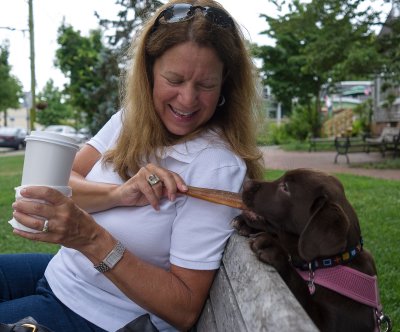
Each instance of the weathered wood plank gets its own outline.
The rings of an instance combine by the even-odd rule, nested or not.
[[[310,332],[318,330],[309,318],[274,268],[259,261],[249,247],[247,238],[234,234],[231,238],[228,244],[224,255],[223,262],[228,278],[248,331],[277,331]],[[218,322],[218,315],[216,319]]]
[[[204,332],[217,331],[217,328],[214,314],[210,300],[208,298],[204,307],[201,315],[197,323],[196,330],[196,332]]]
[[[221,266],[215,279],[212,287],[210,291],[210,298],[216,320],[217,331],[247,331],[242,317],[241,308],[239,308],[233,289],[231,287],[230,282],[227,276],[224,266]]]
[[[223,264],[219,270],[210,291],[210,295],[197,325],[197,332],[267,332],[271,331],[300,332],[317,332],[318,330],[309,318],[274,268],[259,261],[250,249],[247,238],[234,234],[230,239],[226,248],[223,259]]]

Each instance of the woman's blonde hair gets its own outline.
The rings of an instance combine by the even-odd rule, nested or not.
[[[260,100],[257,85],[255,69],[245,45],[243,36],[237,24],[232,27],[222,27],[211,22],[200,13],[196,13],[194,17],[188,20],[176,23],[167,23],[154,26],[157,17],[165,8],[182,1],[174,0],[162,6],[143,28],[140,34],[133,42],[130,49],[132,61],[126,75],[125,89],[123,93],[123,126],[115,148],[106,153],[104,161],[113,163],[115,169],[122,178],[127,179],[139,169],[157,149],[187,140],[190,137],[179,137],[170,133],[163,124],[155,110],[153,102],[153,66],[156,59],[163,55],[165,51],[176,45],[186,42],[191,41],[201,46],[212,47],[216,52],[224,64],[224,80],[221,92],[225,99],[225,103],[217,109],[210,121],[189,136],[192,137],[205,128],[218,128],[230,146],[231,150],[245,160],[248,170],[248,177],[253,178],[262,178],[262,156],[256,144],[256,123]],[[187,0],[183,2],[194,5],[224,8],[218,3],[211,0]]]

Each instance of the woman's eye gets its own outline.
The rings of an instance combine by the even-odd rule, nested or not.
[[[167,80],[170,84],[177,85],[182,83],[182,81],[181,80],[177,80],[167,79]]]
[[[210,85],[202,84],[198,86],[200,87],[200,88],[204,90],[211,90],[215,88],[215,87],[214,85]]]

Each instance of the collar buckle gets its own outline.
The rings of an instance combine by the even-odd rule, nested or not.
[[[29,329],[31,329],[26,331],[33,332],[38,332],[37,326],[34,325],[29,323],[25,323],[20,325],[22,326],[20,327],[24,327]]]

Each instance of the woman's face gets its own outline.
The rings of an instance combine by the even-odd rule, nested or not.
[[[169,49],[160,57],[155,62],[153,70],[154,81],[153,98],[156,111],[164,124],[169,131],[176,135],[185,135],[194,131],[200,126],[207,122],[214,114],[220,94],[223,77],[223,64],[213,49],[208,47],[201,47],[192,42],[185,42]]]

